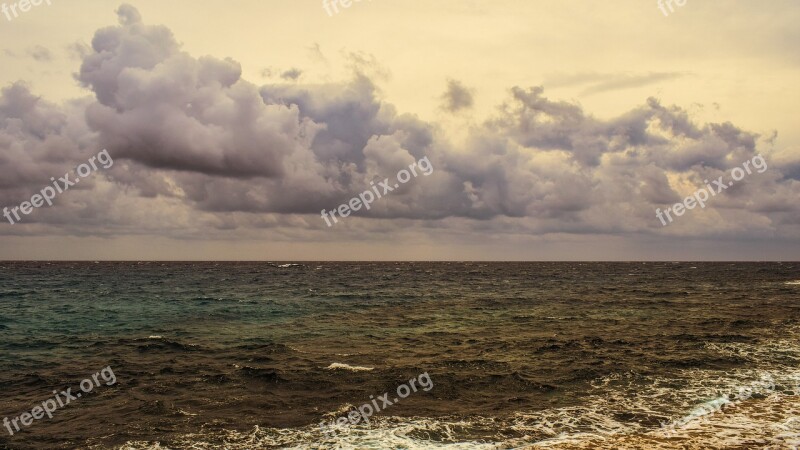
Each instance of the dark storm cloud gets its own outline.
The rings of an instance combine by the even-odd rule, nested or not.
[[[224,230],[281,227],[312,231],[323,226],[318,212],[336,207],[425,156],[432,162],[434,173],[414,179],[358,215],[367,218],[394,218],[398,221],[350,221],[356,229],[401,228],[419,220],[429,227],[451,226],[512,233],[626,233],[659,229],[653,209],[680,200],[687,186],[700,186],[758,153],[761,138],[730,123],[698,124],[682,109],[650,98],[639,107],[612,119],[596,119],[577,104],[546,98],[543,87],[514,87],[494,118],[465,131],[466,139],[455,148],[436,125],[399,112],[382,99],[369,71],[386,74],[368,55],[352,54],[351,63],[356,75],[348,82],[321,84],[282,83],[257,86],[243,79],[241,66],[234,60],[189,56],[166,27],[145,25],[136,9],[125,5],[118,10],[120,25],[98,30],[76,76],[94,97],[57,106],[38,99],[21,83],[4,89],[0,98],[0,197],[6,205],[18,204],[35,189],[105,147],[115,159],[115,166],[45,213],[37,211],[36,221],[72,231],[87,225],[100,227],[103,233],[159,232],[171,235],[185,229],[200,235]],[[732,195],[716,199],[713,208],[736,217],[738,227],[787,234],[796,233],[798,185],[783,175],[796,176],[797,164],[789,161],[749,179]],[[453,80],[444,98],[451,112],[471,107],[474,94]],[[716,227],[684,220],[686,234],[711,234]],[[723,232],[731,227],[723,223],[716,226]]]

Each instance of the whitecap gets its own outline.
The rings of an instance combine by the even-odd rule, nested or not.
[[[346,364],[335,362],[331,364],[325,369],[332,370],[347,370],[355,372],[362,371],[370,371],[374,370],[374,368],[359,366],[353,366]]]

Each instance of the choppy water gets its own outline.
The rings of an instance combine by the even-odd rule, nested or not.
[[[274,263],[0,263],[0,418],[17,416],[50,397],[53,390],[66,388],[107,366],[113,367],[118,384],[105,386],[12,436],[0,427],[0,449],[100,448],[104,449],[419,448],[476,449],[547,448],[794,448],[800,444],[800,320],[800,263]],[[426,371],[435,387],[419,391],[372,418],[370,426],[353,426],[330,438],[323,435],[318,422],[333,419]],[[765,380],[774,386],[741,398],[740,389]],[[673,433],[661,425],[679,424]]]

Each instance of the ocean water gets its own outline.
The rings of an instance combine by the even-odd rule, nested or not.
[[[0,449],[537,449],[658,448],[705,449],[798,448],[800,437],[800,263],[136,263],[0,262],[0,419],[16,417],[53,396],[52,391],[66,389],[106,367],[112,368],[118,382],[98,388],[13,435],[0,426]],[[327,434],[319,427],[387,392],[394,398],[397,387],[427,372],[434,387],[420,389],[372,417],[369,423],[343,427]]]

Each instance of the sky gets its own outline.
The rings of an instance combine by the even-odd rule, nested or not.
[[[46,0],[23,11],[17,3],[6,0],[0,22],[0,218],[0,259],[58,260],[797,260],[800,253],[800,76],[800,5],[795,1],[675,1],[481,0],[361,0],[344,7],[341,0],[163,1]]]

